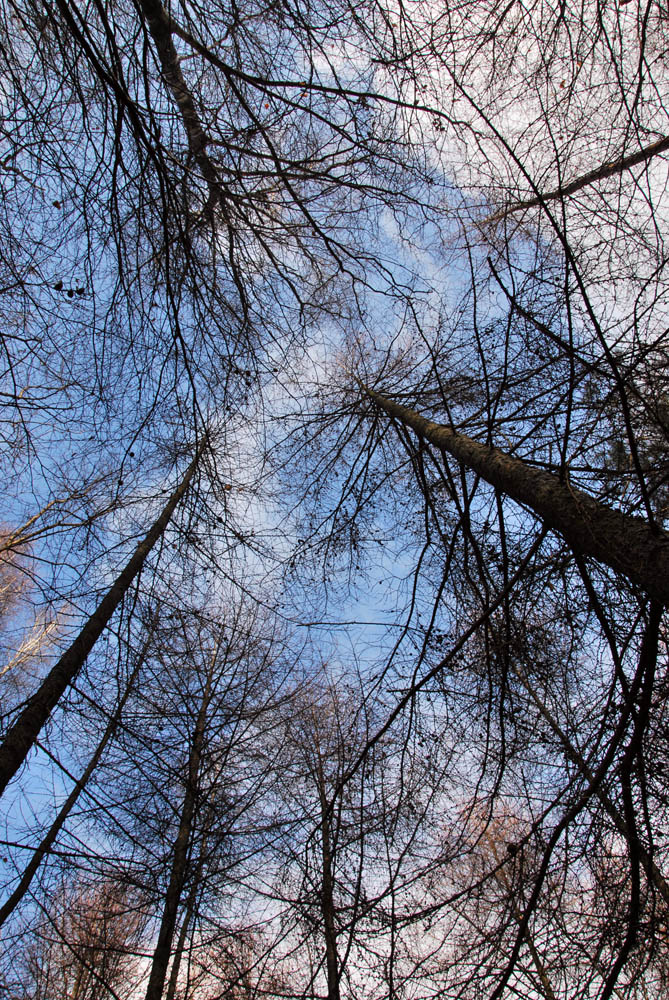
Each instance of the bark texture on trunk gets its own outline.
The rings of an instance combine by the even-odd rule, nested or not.
[[[170,497],[163,510],[107,592],[74,641],[49,672],[38,689],[30,698],[16,721],[9,729],[0,747],[0,796],[26,758],[44,725],[63,694],[76,678],[91,651],[134,580],[140,572],[148,555],[167,527],[178,504],[187,492],[193,478],[206,445],[204,438],[181,481]]]
[[[444,425],[438,424],[372,390],[360,383],[361,390],[378,408],[414,431],[437,448],[446,452],[498,490],[531,509],[546,526],[562,535],[575,551],[598,560],[626,577],[664,605],[669,602],[669,534],[659,529],[654,531],[645,520],[613,509],[559,479],[553,474],[534,468],[495,447],[485,445]]]

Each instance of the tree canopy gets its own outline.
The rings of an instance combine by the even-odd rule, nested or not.
[[[0,786],[3,806],[0,985],[10,1000],[210,1000],[227,997],[344,1000],[665,997],[669,980],[669,745],[666,605],[669,597],[669,286],[667,282],[669,18],[660,0],[413,1],[298,0],[4,0],[0,7],[0,366],[0,463],[6,488],[0,535]]]

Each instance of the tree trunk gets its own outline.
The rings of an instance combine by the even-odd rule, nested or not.
[[[517,924],[522,924],[522,913],[515,901],[515,891],[506,874],[495,840],[487,829],[485,837],[493,855],[496,865],[495,880],[508,895],[510,908],[513,917]],[[544,1000],[557,1000],[556,995],[552,987],[548,974],[529,928],[525,928],[524,933],[525,941],[542,987]]]
[[[562,535],[574,551],[598,560],[626,577],[664,605],[669,602],[669,535],[660,529],[653,531],[643,519],[613,509],[565,483],[552,474],[532,467],[494,447],[482,444],[444,425],[438,424],[360,384],[361,390],[378,408],[469,468],[494,487],[532,510],[546,526]]]
[[[566,759],[577,766],[581,773],[590,784],[594,784],[594,773],[580,752],[574,745],[534,688],[523,671],[512,663],[512,670],[553,732],[560,740]],[[648,879],[660,893],[665,903],[669,905],[669,884],[647,849],[640,842],[637,846],[640,861]],[[615,826],[627,843],[631,839],[628,825],[613,801],[600,784],[596,789],[596,794]]]
[[[165,984],[180,901],[186,874],[189,850],[196,804],[198,779],[216,656],[215,651],[193,733],[192,743],[189,755],[187,779],[178,832],[173,846],[170,876],[165,898],[158,938],[154,953],[146,996],[146,1000],[161,1000]]]
[[[49,830],[35,851],[16,888],[0,908],[0,928],[19,903],[29,888],[34,876],[45,857],[50,851],[78,798],[86,786],[108,743],[116,731],[123,709],[130,694],[135,680],[145,658],[151,639],[151,632],[143,645],[116,710],[109,720],[102,737],[88,764],[63,804]]]
[[[199,878],[203,869],[205,848],[203,844],[202,852],[185,905],[185,910],[173,959],[165,1000],[174,1000],[179,982],[179,976],[183,955],[186,945],[186,938],[195,909]]]
[[[335,915],[331,841],[330,837],[329,818],[332,813],[331,805],[327,800],[325,792],[325,782],[319,748],[318,753],[318,767],[319,795],[321,811],[322,865],[321,911],[323,916],[326,948],[326,964],[328,991],[328,1000],[340,1000],[339,977]]]
[[[158,0],[139,0],[139,7],[154,41],[164,81],[169,89],[178,107],[187,134],[189,147],[209,188],[209,195],[204,214],[210,214],[222,196],[222,188],[215,165],[205,150],[210,141],[196,108],[194,97],[187,85],[180,66],[180,60],[172,39],[173,24],[167,11]]]
[[[8,731],[0,747],[0,796],[26,758],[45,723],[66,689],[73,683],[92,649],[142,567],[148,555],[167,527],[178,504],[188,490],[206,445],[205,436],[180,483],[143,540],[137,546],[133,554],[75,640],[47,675],[38,689],[31,697],[16,721]]]

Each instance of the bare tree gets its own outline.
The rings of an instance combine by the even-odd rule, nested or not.
[[[137,963],[136,952],[142,937],[144,921],[128,888],[109,881],[96,885],[75,887],[66,885],[45,910],[31,943],[16,964],[17,980],[5,984],[10,997],[29,997],[33,1000],[64,1000],[69,997],[78,1000],[102,1000],[109,997],[120,998],[131,996]]]
[[[665,732],[669,384],[667,380],[667,16],[659,2],[498,3],[487,0],[403,5],[326,0],[310,7],[212,2],[8,0],[0,18],[4,124],[0,128],[1,440],[8,495],[4,521],[21,526],[0,540],[8,580],[30,579],[31,622],[51,622],[65,608],[63,632],[77,637],[10,722],[4,747],[4,788],[37,744],[53,772],[83,775],[48,818],[35,817],[37,852],[23,872],[22,915],[41,899],[59,864],[107,873],[115,848],[153,923],[149,996],[291,991],[281,966],[307,955],[298,991],[340,1000],[372,966],[371,989],[509,993],[609,998],[662,989],[667,891]],[[288,619],[322,655],[351,646],[358,706],[332,690],[287,699],[280,712],[262,712],[251,690],[280,638],[227,650],[219,676],[212,664],[216,630],[197,604],[226,588]],[[147,610],[160,604],[164,622],[116,725],[108,688],[142,647]],[[223,430],[168,498],[165,480],[213,425]],[[282,847],[289,886],[267,888],[251,859],[267,859],[274,880]],[[464,946],[449,950],[421,927],[434,918]],[[294,784],[271,758],[282,732]],[[69,745],[75,731],[90,736],[85,763]],[[21,805],[41,811],[30,773]],[[235,920],[224,904],[235,871]],[[249,915],[275,905],[261,930]],[[99,854],[76,837],[94,830]],[[230,761],[253,778],[233,782]],[[242,858],[226,856],[233,830]],[[368,863],[372,842],[384,863]]]

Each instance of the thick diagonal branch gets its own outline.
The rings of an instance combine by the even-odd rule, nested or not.
[[[663,137],[627,156],[600,165],[556,189],[514,202],[484,220],[484,223],[496,222],[514,213],[568,197],[589,186],[609,177],[620,174],[636,165],[646,162],[662,152],[669,151],[669,137]]]

